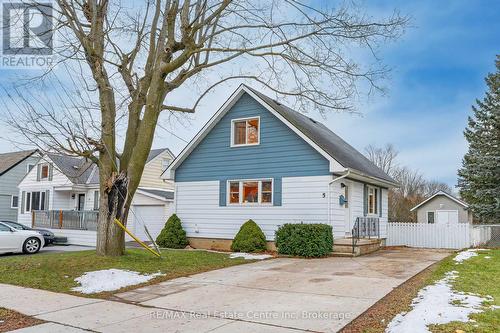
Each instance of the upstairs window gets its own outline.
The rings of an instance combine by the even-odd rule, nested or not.
[[[43,180],[48,179],[49,175],[49,165],[47,164],[43,164],[42,166],[41,164],[40,175],[40,179]]]
[[[260,142],[260,117],[251,118],[239,119],[232,120],[232,137],[231,146],[239,146],[258,145]]]
[[[170,163],[170,159],[166,158],[163,158],[162,161],[162,167],[161,165],[162,171],[165,171],[168,167]]]
[[[264,180],[256,180],[234,181],[229,181],[229,204],[272,204],[272,199],[273,189],[272,180],[268,179]]]

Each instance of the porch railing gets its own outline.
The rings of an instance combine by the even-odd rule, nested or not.
[[[352,230],[352,248],[353,254],[355,251],[355,247],[360,238],[380,238],[380,221],[378,217],[357,217]]]
[[[46,211],[32,211],[32,226],[42,228],[64,229],[81,230],[90,230],[94,231],[97,230],[98,215],[98,211],[83,211],[61,210],[48,210]]]

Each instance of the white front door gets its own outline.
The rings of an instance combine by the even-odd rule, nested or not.
[[[436,222],[439,224],[457,224],[458,222],[458,211],[456,210],[437,210],[436,213]]]

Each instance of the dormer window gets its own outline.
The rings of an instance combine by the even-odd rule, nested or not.
[[[254,117],[252,118],[232,119],[232,125],[231,146],[234,147],[243,146],[258,145],[260,142],[260,117]]]
[[[49,166],[48,164],[44,164],[41,166],[40,173],[40,179],[43,180],[48,179],[49,175]]]

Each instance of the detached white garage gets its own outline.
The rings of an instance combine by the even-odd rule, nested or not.
[[[410,210],[412,211],[416,211],[417,215],[417,223],[451,225],[461,223],[472,223],[472,214],[467,203],[443,191],[439,191],[434,194]]]
[[[173,212],[173,201],[174,195],[173,191],[145,188],[139,188],[134,197],[133,204],[129,215],[127,227],[140,239],[144,241],[149,241],[149,237],[147,235],[144,227],[145,225],[154,241],[164,226],[167,219]],[[132,240],[131,238],[127,236],[127,240]]]

